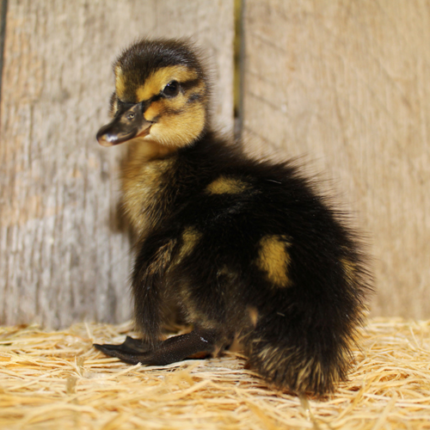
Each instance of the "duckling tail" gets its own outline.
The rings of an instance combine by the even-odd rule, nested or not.
[[[250,334],[246,343],[250,367],[254,369],[265,379],[281,389],[288,389],[299,394],[310,393],[321,395],[333,391],[339,381],[345,380],[351,360],[351,354],[349,345],[353,340],[351,334],[346,332],[332,331],[333,327],[306,327],[302,322],[298,324],[293,320],[288,321],[284,320],[281,326],[278,315],[259,322],[257,327]]]

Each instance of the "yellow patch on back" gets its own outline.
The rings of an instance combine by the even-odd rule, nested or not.
[[[180,82],[196,79],[198,78],[197,72],[184,66],[169,66],[157,70],[148,77],[144,84],[138,88],[136,94],[138,103],[139,102],[147,100],[153,96],[159,94],[161,90],[165,87],[165,85],[174,80]]]
[[[205,191],[210,194],[237,194],[241,193],[246,190],[251,186],[247,183],[235,178],[231,178],[223,176],[221,176],[212,182],[207,186]]]
[[[257,260],[257,264],[260,269],[266,272],[268,279],[279,287],[289,287],[288,268],[290,261],[290,257],[286,249],[291,245],[287,240],[287,236],[283,235],[265,235],[260,241],[259,255]]]
[[[255,307],[251,306],[248,306],[247,309],[249,318],[251,323],[253,327],[256,327],[258,322],[259,316],[258,311]]]
[[[183,243],[181,249],[180,249],[177,263],[179,263],[182,259],[191,254],[197,244],[201,240],[202,233],[193,227],[186,227],[182,235],[182,241]]]

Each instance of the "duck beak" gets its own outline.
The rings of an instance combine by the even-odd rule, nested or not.
[[[96,138],[100,145],[107,147],[119,144],[130,140],[136,137],[143,137],[149,134],[151,125],[155,122],[148,121],[144,118],[143,105],[140,103],[133,106],[129,109],[123,112],[117,114],[111,122],[101,127],[97,134]]]

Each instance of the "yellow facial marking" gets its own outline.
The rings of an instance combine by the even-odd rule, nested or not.
[[[153,96],[159,94],[161,90],[165,87],[165,85],[174,80],[180,82],[196,79],[198,78],[197,72],[184,66],[171,66],[159,69],[149,76],[144,85],[138,88],[136,94],[138,102],[147,100]]]
[[[112,105],[111,112],[110,112],[112,117],[114,116],[118,109],[118,105],[116,97]]]
[[[290,261],[290,257],[286,250],[286,248],[290,246],[285,235],[265,235],[260,241],[259,255],[257,260],[257,264],[260,269],[266,272],[268,279],[279,287],[289,287],[288,268]]]
[[[115,68],[115,75],[116,81],[115,79],[116,93],[117,95],[120,99],[123,98],[125,91],[125,77],[121,68],[118,64]]]
[[[147,100],[160,93],[169,82],[174,81],[181,83],[196,80],[195,85],[189,88],[185,86],[180,90],[177,96],[169,98],[168,97],[153,101],[144,113],[145,120],[155,123],[151,127],[147,136],[143,136],[146,142],[154,142],[161,145],[173,148],[183,147],[193,142],[201,133],[206,123],[206,110],[205,106],[207,101],[205,81],[199,78],[198,72],[185,66],[171,66],[162,68],[155,71],[146,79],[145,83],[136,89],[134,95],[129,94],[130,87],[126,95],[128,81],[127,77],[119,64],[115,67],[116,85],[116,94],[119,99],[127,97],[131,98],[137,103]]]
[[[163,98],[152,103],[144,113],[146,121],[156,121],[151,127],[150,133],[146,138],[147,141],[153,141],[165,146],[178,147],[186,146],[195,140],[200,134],[204,127],[206,120],[206,111],[204,106],[205,100],[204,94],[205,90],[205,85],[203,81],[198,84],[184,93],[180,92],[175,98]],[[195,95],[200,95],[201,99],[192,103],[188,103],[189,99]],[[191,76],[197,76],[193,71]]]
[[[192,103],[185,108],[180,113],[168,114],[160,113],[160,118],[151,128],[150,134],[148,135],[147,140],[153,140],[163,145],[179,147],[186,146],[195,140],[201,133],[205,125],[206,115],[204,106],[200,103]],[[145,112],[145,118],[148,118]],[[155,114],[155,110],[151,112]]]
[[[208,185],[205,191],[210,194],[238,194],[248,189],[250,185],[238,179],[221,176],[215,180]]]
[[[191,254],[191,253],[197,244],[201,240],[202,233],[193,227],[186,227],[182,235],[182,241],[183,243],[181,249],[180,248],[177,264],[185,257]]]
[[[147,121],[152,121],[161,115],[164,105],[164,100],[160,100],[158,101],[152,102],[148,109],[145,111],[144,116]]]

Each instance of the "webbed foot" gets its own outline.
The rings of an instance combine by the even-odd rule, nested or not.
[[[127,337],[123,344],[117,345],[106,344],[102,345],[98,344],[93,344],[97,349],[109,356],[116,357],[127,363],[134,364],[140,363],[150,365],[165,365],[183,360],[198,355],[207,355],[213,352],[215,346],[216,334],[215,330],[196,330],[186,334],[172,337],[160,343],[153,350],[141,340]]]

